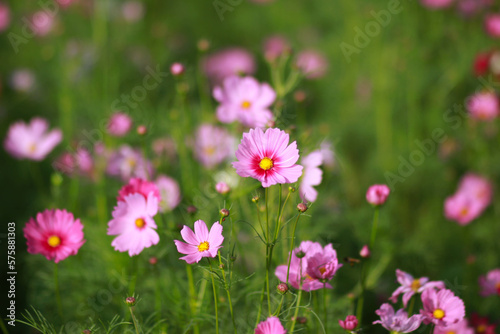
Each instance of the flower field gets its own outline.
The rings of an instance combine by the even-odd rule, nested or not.
[[[500,4],[493,0],[287,0],[142,1],[136,0],[49,0],[14,2],[0,1],[0,119],[2,182],[0,249],[3,255],[0,327],[3,333],[254,333],[258,334],[311,333],[382,333],[495,334],[500,323],[500,196],[500,131]]]

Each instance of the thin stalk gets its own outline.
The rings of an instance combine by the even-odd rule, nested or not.
[[[293,334],[294,330],[298,315],[300,304],[302,292],[302,259],[300,259],[299,275],[300,275],[299,291],[298,296],[296,307],[294,314],[290,331],[290,334]]]
[[[265,283],[264,283],[261,294],[261,296],[259,304],[258,312],[255,326],[253,327],[255,328],[257,327],[260,321],[260,319],[262,312],[262,304],[263,302],[266,285]]]
[[[379,206],[376,206],[375,208],[373,221],[372,228],[370,243],[370,251],[372,251],[375,242],[377,230],[379,214]]]
[[[287,277],[286,282],[288,286],[289,278],[290,267],[292,255],[294,244],[295,238],[295,234],[298,221],[301,215],[302,214],[298,214],[297,217],[296,221],[295,221],[293,230],[292,239],[289,255],[288,265],[287,270]]]
[[[62,321],[63,316],[61,299],[60,294],[59,284],[58,277],[58,265],[59,264],[55,263],[54,272],[54,279],[55,287],[56,299],[58,310],[59,315]]]
[[[324,325],[325,333],[327,330],[327,318],[328,320],[327,313],[327,297],[326,282],[324,282],[323,285],[323,302],[324,320]]]
[[[410,304],[408,310],[408,315],[410,318],[413,313],[414,306],[415,302],[415,298],[412,297],[414,296],[412,296]]]
[[[191,266],[187,264],[186,265],[186,271],[188,280],[189,292],[189,298],[190,302],[189,303],[191,315],[193,317],[195,317],[196,311],[196,299],[194,283],[193,275]],[[193,327],[193,330],[195,334],[199,334],[199,328],[197,323],[195,323]]]
[[[270,238],[269,213],[269,209],[268,205],[269,197],[269,188],[265,188],[265,197],[266,219],[266,226],[267,231],[266,240],[266,288],[267,292],[268,308],[268,312],[270,316],[271,314],[271,310],[270,291],[269,280],[270,258]]]
[[[8,331],[2,319],[0,317],[0,329],[4,330],[3,331],[3,333],[8,334]]]
[[[137,321],[135,316],[133,312],[133,308],[131,305],[129,308],[130,312],[134,325],[136,333],[137,334],[139,334],[140,333]]]
[[[214,300],[215,308],[216,326],[216,334],[220,333],[219,332],[218,319],[218,315],[217,296],[215,284],[214,275],[211,263],[210,258],[207,258],[209,264],[211,276],[212,284],[213,288]]]
[[[229,304],[230,312],[232,320],[234,331],[235,334],[237,334],[237,330],[233,312],[232,302],[231,300],[230,289],[227,283],[226,278],[224,267],[224,265],[221,258],[220,251],[218,251],[218,255],[219,263],[222,273],[224,281],[224,287],[227,293],[228,300]]]

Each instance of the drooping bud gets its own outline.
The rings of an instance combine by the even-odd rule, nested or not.
[[[302,213],[305,213],[303,212],[307,211],[308,208],[306,204],[304,203],[299,203],[297,206],[298,211]]]
[[[291,193],[292,191],[292,193],[296,191],[296,188],[291,186],[288,187],[290,188],[288,188]]]

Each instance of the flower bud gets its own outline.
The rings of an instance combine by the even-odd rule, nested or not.
[[[348,331],[353,331],[358,325],[358,321],[355,315],[348,315],[345,320],[339,320],[339,323],[342,328]]]
[[[170,70],[173,76],[179,76],[183,74],[185,69],[183,65],[180,63],[176,62],[171,65]]]
[[[380,185],[373,185],[368,188],[366,195],[366,200],[371,204],[375,206],[379,206],[384,204],[386,201],[390,193],[390,190],[388,186],[384,184]]]
[[[297,258],[301,259],[301,258],[305,257],[306,253],[301,250],[299,251],[295,254]]]
[[[216,184],[215,188],[217,192],[223,195],[224,195],[230,192],[231,189],[230,188],[228,184],[224,182],[220,182]]]
[[[230,213],[228,209],[227,209],[224,208],[220,210],[220,212],[221,216],[226,217],[228,217]]]
[[[296,188],[291,186],[290,185],[288,189],[290,193],[291,191],[292,193],[296,191]]]
[[[136,303],[136,299],[133,297],[127,297],[125,301],[125,303],[129,306],[134,306]]]
[[[156,265],[158,261],[159,260],[155,257],[151,257],[149,260],[149,263],[152,265]]]
[[[86,329],[82,331],[82,334],[91,334],[92,332],[90,330]]]
[[[219,264],[218,268],[219,266],[219,269],[223,270],[225,267],[226,266],[222,263],[220,264]]]
[[[195,214],[197,212],[197,208],[193,205],[191,205],[187,207],[187,213],[190,214]]]
[[[260,197],[257,195],[258,196],[254,196],[252,199],[252,202],[257,203],[259,201]]]
[[[308,208],[306,204],[304,203],[299,203],[297,206],[298,211],[302,213],[305,213],[303,212],[307,211]]]
[[[137,134],[142,136],[146,134],[147,134],[147,127],[144,125],[139,125],[137,128]]]
[[[307,318],[305,317],[297,317],[297,322],[300,324],[306,324],[307,322]]]
[[[279,294],[283,295],[287,293],[289,289],[288,285],[285,283],[281,283],[277,285],[277,290]]]
[[[367,245],[364,245],[361,250],[360,252],[360,256],[363,258],[367,258],[370,257],[371,253],[370,250]]]

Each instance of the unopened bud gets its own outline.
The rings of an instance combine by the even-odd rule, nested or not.
[[[291,186],[290,185],[288,189],[290,193],[291,191],[292,193],[296,191],[296,188]]]
[[[294,100],[299,103],[304,102],[306,98],[306,93],[304,91],[300,90],[299,90],[295,92],[293,98],[294,96]]]
[[[363,258],[367,258],[370,257],[371,253],[370,250],[367,245],[364,245],[361,250],[360,252],[360,256]]]
[[[297,322],[300,324],[306,324],[307,322],[307,318],[305,317],[297,317]]]
[[[230,189],[229,185],[226,185],[228,184],[224,182],[220,182],[216,184],[215,188],[217,192],[223,195],[229,193]]]
[[[236,261],[237,257],[235,256],[231,256],[230,259],[232,262]]]
[[[197,208],[193,205],[191,205],[187,207],[187,210],[188,214],[195,214],[197,212]]]
[[[155,257],[151,257],[149,260],[149,263],[152,265],[156,265],[158,261],[159,260]]]
[[[224,217],[228,217],[230,213],[228,209],[227,209],[224,208],[220,210],[220,214]]]
[[[144,125],[139,125],[137,128],[137,134],[141,135],[142,136],[146,134],[147,134],[147,127]]]
[[[289,289],[288,285],[285,283],[281,283],[277,285],[277,290],[279,294],[283,295],[287,293]]]
[[[305,257],[306,253],[301,250],[299,251],[295,254],[297,258],[301,259],[301,258]]]
[[[298,211],[302,213],[305,213],[303,212],[307,211],[308,208],[306,204],[304,203],[299,203],[297,206]]]
[[[223,270],[225,267],[226,266],[222,263],[220,264],[219,264],[218,268],[219,266],[219,269]]]
[[[171,65],[170,70],[173,76],[179,76],[183,74],[185,69],[183,65],[180,63],[176,62]]]
[[[86,329],[82,331],[82,334],[91,334],[92,332],[90,330]]]
[[[259,196],[255,196],[252,198],[252,202],[257,203],[259,201],[260,197]]]
[[[133,297],[127,297],[125,301],[125,303],[129,306],[134,306],[136,303],[136,299]]]

